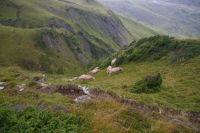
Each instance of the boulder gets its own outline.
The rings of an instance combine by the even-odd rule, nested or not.
[[[2,90],[6,87],[0,87],[0,90]]]

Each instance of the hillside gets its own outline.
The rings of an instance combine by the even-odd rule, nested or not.
[[[109,60],[109,64],[106,63],[100,67],[104,68],[109,65],[112,58],[117,57],[118,61],[116,65],[122,67],[124,71],[108,76],[105,69],[94,75],[95,80],[89,81],[81,81],[69,82],[70,75],[57,75],[48,74],[45,83],[48,86],[43,86],[35,81],[36,77],[41,77],[42,73],[36,72],[25,71],[18,67],[1,67],[0,80],[5,81],[4,85],[6,88],[0,91],[0,102],[3,106],[0,109],[0,118],[6,120],[7,124],[0,127],[1,131],[12,131],[17,129],[19,131],[36,131],[41,129],[47,131],[58,131],[67,132],[71,131],[80,132],[110,132],[117,133],[140,132],[144,133],[153,132],[162,132],[166,133],[170,132],[193,133],[198,132],[200,114],[199,113],[199,87],[200,83],[199,78],[200,73],[199,69],[200,63],[200,40],[181,40],[165,36],[153,36],[155,37],[145,38],[138,41],[128,49],[113,55]],[[147,93],[138,93],[130,91],[136,83],[147,76],[156,73],[160,73],[162,77],[162,81],[161,90],[157,92]],[[82,91],[79,86],[85,86],[89,88],[89,94]],[[23,91],[19,91],[19,88],[15,85],[21,85],[22,83],[26,84]],[[20,128],[20,122],[24,122],[24,128]],[[77,105],[77,97],[81,99]],[[84,97],[91,98],[85,101]],[[52,128],[50,122],[54,123]],[[36,108],[28,107],[31,105]],[[15,118],[20,119],[17,122]],[[94,66],[101,66],[97,64]],[[35,121],[33,125],[32,120]],[[55,114],[54,112],[60,112]],[[63,113],[63,111],[68,113]]]
[[[0,50],[1,54],[0,59],[1,65],[8,65],[15,64],[30,70],[40,70],[52,73],[52,72],[63,73],[63,71],[68,72],[73,70],[74,72],[93,61],[108,57],[112,53],[119,49],[119,48],[133,40],[132,36],[123,25],[118,17],[108,9],[95,1],[82,1],[78,0],[74,1],[56,0],[46,0],[42,1],[38,0],[29,0],[31,1],[21,0],[17,1],[11,0],[1,1],[0,18],[0,33],[1,39]]]
[[[97,80],[89,84],[93,85],[91,86],[103,88],[114,91],[120,95],[123,95],[129,98],[135,98],[141,102],[150,103],[155,102],[159,102],[156,104],[162,104],[162,106],[169,106],[179,110],[184,110],[195,111],[199,112],[199,90],[198,86],[200,85],[199,78],[199,63],[200,53],[200,40],[194,40],[188,39],[184,40],[180,40],[166,36],[155,36],[153,37],[141,39],[127,50],[121,51],[109,58],[103,63],[95,64],[103,68],[107,68],[113,58],[117,58],[116,66],[120,66],[124,68],[124,72],[107,77],[105,71],[104,71],[97,75]],[[158,71],[162,75],[164,80],[163,89],[160,93],[154,94],[135,94],[131,93],[129,89],[133,86],[133,83],[149,74],[158,73]],[[127,87],[124,89],[120,88],[123,86]],[[176,98],[176,103],[175,103],[174,98]],[[110,89],[109,86],[113,86]],[[98,83],[101,82],[101,85]],[[113,88],[117,88],[113,90]]]
[[[190,38],[199,38],[200,33],[199,24],[200,26],[200,21],[199,2],[194,0],[190,1],[191,0],[99,0],[99,2],[101,2],[114,11],[124,16],[130,17],[135,19],[136,20],[144,23],[156,29],[159,29],[167,34],[181,38],[189,37]]]
[[[152,28],[147,26],[147,25],[140,23],[130,18],[123,16],[119,15],[119,17],[123,24],[130,33],[131,33],[135,40],[138,40],[145,37],[149,37],[155,35],[163,33],[159,31],[159,33],[157,30],[153,29]]]
[[[101,0],[107,3],[115,1],[111,7],[117,7],[119,15],[115,13],[97,1],[95,0],[0,0],[0,133],[79,133],[200,133],[200,39],[182,39],[170,36],[175,35],[181,37],[199,37],[198,17],[199,13],[198,8],[199,2],[192,0],[149,0]],[[148,24],[143,21],[134,18],[135,13],[139,18],[143,18],[152,24]],[[154,4],[163,4],[162,1],[167,5],[163,6],[154,6]],[[191,15],[185,16],[190,9]],[[164,33],[170,33],[170,35],[159,35]],[[146,13],[152,14],[145,18]],[[118,8],[119,4],[122,8]],[[178,14],[174,16],[174,12]]]

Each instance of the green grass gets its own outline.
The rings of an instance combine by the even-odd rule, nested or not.
[[[149,27],[141,23],[137,22],[137,21],[130,18],[119,15],[120,20],[121,20],[125,27],[126,27],[136,40],[138,40],[145,37],[149,37],[157,34],[159,33],[155,32],[155,30],[153,30]]]
[[[41,36],[45,37],[45,31],[49,31],[44,29],[43,30],[39,29],[29,29],[15,28],[4,26],[0,26],[0,32],[1,30],[0,36],[2,37],[0,40],[1,40],[0,51],[1,51],[0,60],[1,64],[0,65],[7,66],[15,64],[23,68],[30,70],[39,70],[47,72],[47,73],[58,72],[59,69],[62,68],[64,72],[68,72],[68,74],[74,74],[79,72],[83,70],[84,68],[85,70],[84,65],[79,65],[81,64],[77,59],[73,52],[69,49],[66,44],[61,41],[60,42],[60,43],[62,50],[61,52],[55,51],[49,48],[48,44],[42,41]],[[76,67],[75,66],[80,66],[80,68]],[[46,34],[50,36],[52,35],[48,34]]]
[[[120,67],[124,68],[124,72],[120,72],[109,77],[104,70],[96,75],[95,76],[96,80],[86,83],[91,88],[100,88],[106,90],[112,91],[116,93],[121,96],[124,96],[128,98],[132,98],[136,100],[141,103],[148,104],[152,104],[156,103],[160,106],[164,108],[168,107],[176,109],[176,110],[193,111],[199,112],[200,105],[199,102],[199,94],[200,96],[199,88],[200,82],[199,77],[200,73],[199,69],[200,61],[199,63],[200,56],[190,60],[180,63],[170,64],[167,60],[163,59],[158,61],[152,62],[145,61],[140,63],[134,62],[123,65]],[[160,72],[163,79],[163,83],[162,88],[160,92],[153,94],[143,94],[131,93],[130,90],[135,83],[143,78],[148,74],[152,74]],[[122,86],[127,86],[125,88]]]
[[[88,86],[90,88],[100,88],[100,89],[113,92],[120,96],[124,96],[128,98],[136,99],[138,102],[149,105],[153,105],[157,104],[164,109],[164,108],[169,107],[178,110],[199,112],[199,91],[198,87],[200,82],[198,77],[200,73],[198,70],[200,56],[185,62],[174,64],[170,64],[164,59],[153,62],[134,62],[120,66],[124,68],[124,72],[119,73],[109,76],[106,74],[106,70],[103,70],[95,76],[96,80],[83,83],[77,82],[74,83]],[[68,108],[70,112],[78,116],[82,116],[83,119],[88,120],[88,127],[87,132],[109,132],[113,133],[144,132],[173,132],[177,131],[182,132],[193,132],[193,131],[178,123],[169,123],[170,117],[152,113],[156,119],[141,114],[140,111],[134,110],[130,110],[129,106],[121,104],[113,100],[93,101],[87,102],[83,104],[73,104],[72,99],[67,98],[58,93],[51,95],[45,94],[35,90],[36,85],[34,86],[25,88],[24,92],[16,92],[16,86],[10,87],[0,91],[0,103],[4,105],[34,105],[32,106],[43,105],[47,108],[58,105],[63,105]],[[138,94],[130,92],[131,87],[138,81],[145,77],[148,74],[153,74],[159,72],[161,73],[163,80],[163,84],[160,92],[152,94]],[[27,85],[32,81],[33,77],[42,75],[42,73],[37,72],[25,71],[17,67],[1,67],[0,79],[7,79],[8,81],[5,85],[13,83],[19,84],[26,83]],[[48,74],[45,83],[49,83],[58,85],[70,83],[66,81],[71,76],[64,75]]]

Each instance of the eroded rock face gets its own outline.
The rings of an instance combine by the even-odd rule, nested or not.
[[[67,97],[72,98],[76,98],[83,95],[87,95],[88,93],[86,87],[84,90],[81,86],[68,84],[68,85],[51,86],[49,86],[38,88],[41,92],[49,94],[59,93]]]
[[[58,18],[55,17],[53,18],[49,21],[53,21],[52,22],[49,26],[55,29],[63,28],[64,29],[72,33],[74,33],[74,31],[72,27],[64,21]]]
[[[82,103],[86,101],[86,100],[90,100],[91,98],[91,97],[87,95],[83,95],[83,96],[78,97],[75,99],[73,100],[77,103]]]
[[[60,85],[56,91],[57,92],[58,92],[66,96],[71,97],[76,97],[84,95],[86,95],[86,94],[81,87],[80,87],[76,85],[61,85],[61,87]]]
[[[76,24],[81,25],[81,21],[79,20],[85,20],[89,27],[90,28],[99,31],[106,37],[112,40],[116,43],[122,46],[128,43],[128,39],[125,37],[125,33],[126,35],[130,35],[128,31],[125,28],[119,19],[111,12],[110,13],[110,17],[105,16],[98,14],[96,14],[82,10],[79,9],[74,7],[70,7],[66,9],[68,18]]]

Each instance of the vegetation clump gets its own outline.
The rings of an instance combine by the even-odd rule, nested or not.
[[[157,74],[152,76],[148,75],[142,80],[139,81],[135,83],[135,85],[131,88],[131,92],[136,93],[155,93],[160,91],[161,89],[162,82],[162,78],[160,73]]]
[[[172,37],[161,35],[141,39],[135,43],[127,49],[122,51],[120,51],[113,55],[102,63],[99,63],[101,68],[105,68],[110,65],[110,61],[111,62],[113,58],[117,58],[117,61],[115,65],[118,66],[132,61],[136,62],[145,61],[155,61],[159,60],[164,57],[165,57],[171,62],[169,63],[174,63],[182,61],[188,60],[197,56],[200,55],[200,45],[199,40],[191,39],[179,40]]]
[[[72,114],[67,114],[62,111],[58,112],[49,112],[41,110],[36,109],[33,107],[27,107],[25,110],[17,112],[9,108],[3,107],[5,106],[0,106],[0,132],[4,133],[7,132],[49,132],[47,133],[57,132],[61,133],[72,132],[76,133],[77,132],[83,132],[85,129],[85,125],[80,123],[82,122],[81,121],[76,115]]]

